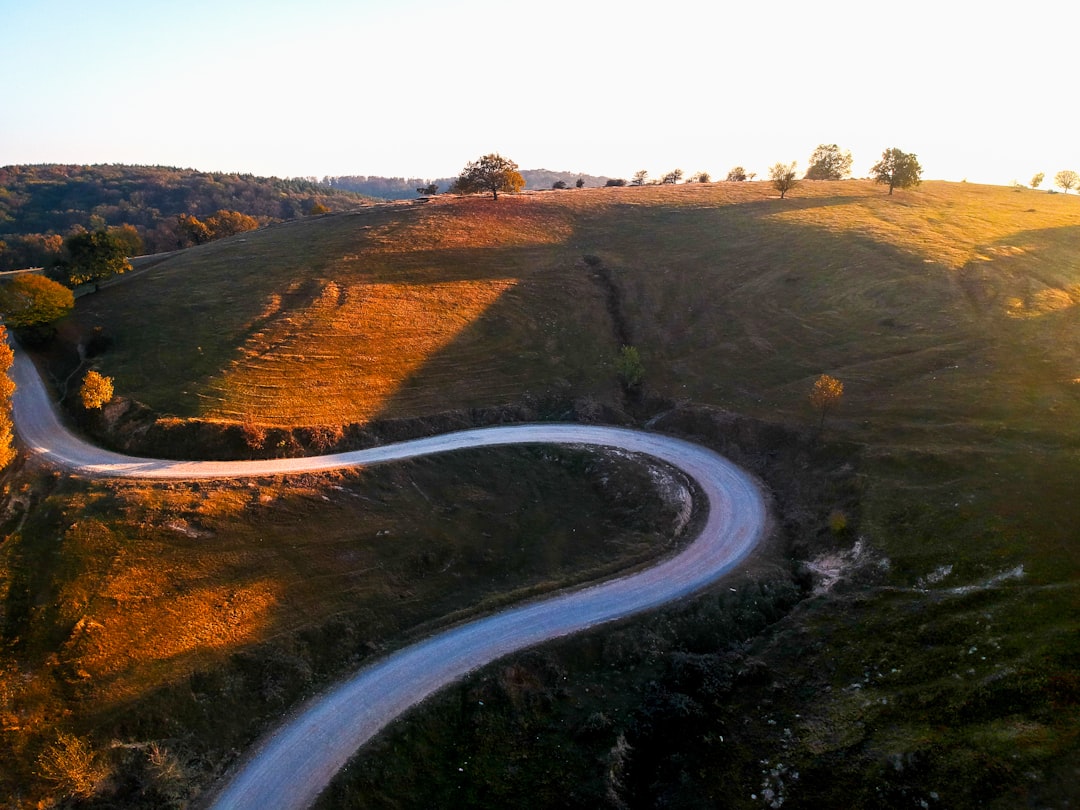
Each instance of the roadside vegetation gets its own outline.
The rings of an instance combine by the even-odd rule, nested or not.
[[[213,432],[200,433],[193,451],[163,438],[179,424],[249,432],[263,455],[305,451],[301,431],[324,430],[325,447],[459,425],[525,418],[574,418],[651,426],[713,445],[759,475],[773,492],[779,515],[774,556],[691,604],[496,663],[384,734],[327,799],[350,807],[540,805],[556,794],[570,807],[1052,806],[1074,797],[1080,723],[1076,462],[1080,452],[1080,206],[1072,194],[934,182],[805,181],[783,199],[770,182],[634,185],[499,198],[438,198],[275,226],[194,247],[80,301],[45,358],[53,378],[65,379],[81,360],[74,347],[98,334],[106,346],[94,368],[114,381],[113,401],[95,413],[95,430],[109,442],[184,452],[211,452]],[[503,528],[450,519],[457,502],[484,504],[508,479],[532,480],[537,536],[569,529],[539,524],[574,519],[584,494],[537,458],[477,456],[459,463],[479,471],[466,487],[443,468],[255,484],[150,487],[91,484],[20,468],[9,475],[3,584],[12,673],[6,760],[32,781],[33,761],[65,732],[109,751],[132,797],[166,789],[149,775],[164,745],[198,787],[289,705],[368,655],[331,663],[295,649],[345,634],[353,651],[386,624],[371,654],[423,631],[445,614],[527,585],[507,583],[539,561],[520,561],[488,594],[441,603],[440,555],[418,566],[432,578],[429,613],[401,613],[403,589],[393,580],[356,610],[351,579],[309,547],[357,522],[376,534],[381,497],[404,522],[441,514],[427,500],[443,487],[450,572],[478,577],[511,549],[520,519],[512,507],[477,506]],[[180,615],[206,615],[209,629],[160,656],[130,641],[158,637],[139,622],[157,616],[166,635]],[[173,587],[152,577],[144,561],[172,542],[188,545]],[[224,731],[221,708],[272,695],[270,706],[243,727]],[[562,578],[593,577],[604,554],[560,568]],[[395,554],[421,554],[421,536],[394,528]],[[140,611],[123,611],[110,583],[127,576]],[[57,545],[70,536],[81,551],[57,569]],[[201,565],[220,565],[221,574],[204,575]]]

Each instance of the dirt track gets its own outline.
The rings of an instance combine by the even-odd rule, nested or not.
[[[308,808],[333,777],[365,742],[405,711],[465,674],[509,653],[682,598],[713,583],[744,559],[763,536],[767,512],[760,491],[747,474],[714,452],[694,444],[663,435],[599,426],[540,424],[478,429],[346,453],[311,458],[221,462],[181,462],[127,457],[91,446],[64,429],[30,360],[17,350],[12,375],[18,387],[14,400],[15,428],[25,447],[55,465],[89,476],[158,479],[236,478],[360,466],[467,448],[524,443],[549,443],[614,447],[655,457],[681,469],[696,481],[709,501],[708,519],[698,536],[677,555],[639,573],[531,602],[447,630],[370,665],[304,706],[245,757],[210,804],[214,809]]]

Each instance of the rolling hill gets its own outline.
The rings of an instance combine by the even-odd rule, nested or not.
[[[748,573],[751,583],[656,618],[498,664],[427,708],[362,757],[327,801],[356,806],[517,803],[574,789],[570,804],[593,804],[612,795],[628,806],[761,806],[765,790],[790,806],[1048,806],[1074,798],[1080,721],[1076,466],[1080,455],[1080,203],[1070,196],[937,181],[891,196],[867,181],[805,182],[782,201],[765,182],[599,189],[389,205],[283,223],[178,253],[80,302],[63,333],[72,344],[100,330],[112,344],[95,362],[121,395],[145,404],[167,424],[192,420],[240,424],[268,435],[485,412],[641,422],[714,444],[763,476],[775,493],[784,548],[770,570]],[[72,518],[75,502],[95,503],[95,521],[126,537],[169,518],[197,531],[210,522],[226,567],[230,531],[244,537],[244,554],[258,556],[259,531],[227,525],[272,504],[295,516],[298,534],[316,536],[322,519],[305,499],[330,491],[326,482],[304,481],[278,502],[273,481],[252,492],[88,492],[53,482],[52,509]],[[208,702],[236,700],[246,666],[264,675],[316,665],[270,631],[269,607],[287,594],[285,568],[265,570],[241,589],[260,617],[251,636],[215,640],[222,659],[208,653],[191,677]],[[137,739],[165,737],[159,707],[179,699],[162,664],[147,654],[140,686],[123,697],[146,718]],[[292,604],[289,627],[315,637],[332,620],[317,604],[348,601],[324,565],[326,587]],[[819,437],[807,394],[821,372],[843,380],[844,396]],[[99,599],[130,549],[65,584],[72,601]],[[645,392],[628,395],[617,382],[613,362],[622,344],[638,347],[645,367]],[[61,519],[39,517],[37,546],[14,547],[23,560],[44,558]],[[82,706],[85,733],[117,735],[117,719]],[[70,642],[60,623],[34,642],[40,658]],[[408,509],[426,511],[424,494],[441,473],[428,471]],[[453,484],[483,507],[483,477]],[[209,707],[185,742],[213,733]],[[203,573],[176,578],[192,599]],[[440,561],[405,562],[434,577]],[[378,487],[411,493],[402,477]],[[72,694],[95,686],[71,674]],[[266,554],[291,556],[280,537]],[[271,650],[250,659],[254,636]]]

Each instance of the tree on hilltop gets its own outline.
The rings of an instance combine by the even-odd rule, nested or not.
[[[642,186],[646,184],[648,173],[646,170],[642,169],[634,173],[631,181],[631,185],[636,186]]]
[[[793,161],[789,166],[779,162],[773,165],[770,170],[770,180],[783,199],[788,191],[795,187],[798,183],[796,168],[797,163]]]
[[[921,183],[922,168],[918,162],[916,154],[908,154],[897,148],[892,148],[884,150],[880,161],[871,168],[871,172],[876,182],[888,185],[890,196],[896,186],[903,189],[916,186]]]
[[[491,192],[496,201],[499,192],[516,193],[524,188],[526,182],[518,171],[518,165],[495,152],[468,163],[451,188],[451,193],[466,194]]]
[[[729,171],[726,177],[726,181],[731,182],[741,182],[747,180],[748,176],[745,170],[742,166],[736,166]]]
[[[1043,172],[1039,172],[1032,177],[1030,185],[1032,189],[1037,189],[1041,184],[1045,178],[1045,174]]]
[[[1062,189],[1066,193],[1073,188],[1080,188],[1080,176],[1075,171],[1069,170],[1063,170],[1056,173],[1055,178],[1055,184]]]
[[[805,175],[805,179],[812,180],[840,180],[850,175],[853,158],[849,150],[842,152],[837,144],[821,144],[815,149],[810,158],[810,166]]]

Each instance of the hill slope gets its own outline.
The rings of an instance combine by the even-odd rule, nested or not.
[[[79,303],[71,335],[101,326],[115,343],[97,362],[125,394],[165,412],[284,425],[336,425],[556,396],[654,417],[658,427],[712,442],[735,454],[791,452],[794,481],[777,499],[815,493],[796,526],[804,600],[792,611],[785,590],[753,585],[725,603],[723,593],[692,618],[663,616],[636,635],[633,629],[515,661],[460,689],[365,759],[339,803],[369,807],[392,784],[415,806],[447,804],[465,784],[476,805],[495,795],[512,805],[592,780],[646,806],[732,802],[739,807],[764,784],[788,806],[1051,806],[1075,798],[1080,650],[1077,461],[1080,456],[1080,203],[1069,196],[936,182],[891,197],[869,182],[804,183],[781,202],[766,183],[601,189],[382,207],[285,224],[186,251]],[[839,502],[816,476],[808,451],[789,438],[762,450],[741,426],[694,410],[699,403],[805,427],[818,421],[806,402],[812,380],[825,371],[845,381],[845,401],[827,420],[823,448],[853,448],[860,503]],[[648,389],[667,402],[654,407],[624,400],[611,362],[624,341],[641,349]],[[774,627],[756,636],[716,630],[777,606]]]

